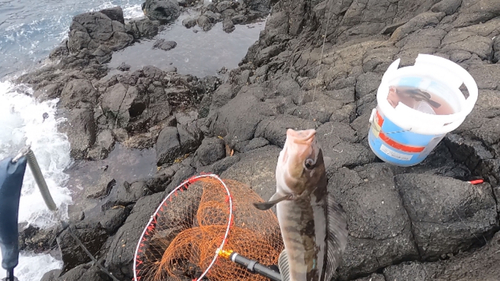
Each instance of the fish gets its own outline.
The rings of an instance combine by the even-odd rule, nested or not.
[[[328,180],[326,174],[323,153],[316,139],[316,133],[314,129],[296,131],[289,128],[286,133],[286,140],[283,148],[279,155],[276,171],[276,193],[266,202],[253,203],[255,207],[261,210],[266,210],[276,205],[277,216],[285,248],[278,258],[278,265],[283,281],[329,281],[335,276],[337,267],[340,265],[341,257],[346,248],[348,235],[346,217],[342,207],[337,203],[327,189]]]

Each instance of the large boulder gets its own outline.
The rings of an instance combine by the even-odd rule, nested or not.
[[[221,175],[222,178],[235,179],[249,186],[260,196],[265,200],[267,200],[276,192],[275,173],[276,163],[280,150],[278,147],[270,145],[253,150],[245,154],[243,159],[231,166],[225,171]]]
[[[141,114],[145,110],[147,102],[147,96],[141,94],[137,88],[133,86],[129,86],[121,83],[119,83],[107,89],[107,91],[102,95],[101,107],[108,119],[113,121],[120,127],[125,127],[129,124],[130,119]]]
[[[114,236],[110,238],[110,250],[106,256],[106,267],[110,270],[112,274],[120,280],[132,279],[133,275],[132,263],[134,258],[135,250],[140,237],[150,218],[153,213],[163,199],[164,195],[163,193],[158,193],[156,194],[144,197],[138,200],[130,215]]]
[[[93,12],[81,14],[74,17],[69,31],[68,46],[70,53],[77,53],[84,49],[86,49],[91,52],[95,51],[101,46],[106,47],[106,53],[122,49],[129,45],[133,42],[134,37],[126,32],[123,16],[123,12],[120,7],[116,7],[98,12]]]
[[[57,239],[58,244],[62,254],[62,259],[64,263],[63,271],[67,271],[83,263],[91,262],[91,260],[86,251],[80,247],[78,241],[75,240],[75,236],[80,240],[91,255],[96,256],[107,239],[108,235],[105,229],[101,227],[100,223],[87,223],[86,221],[82,221],[74,226],[70,225],[66,230],[61,233]]]
[[[497,280],[500,275],[500,268],[497,266],[500,261],[500,257],[498,253],[500,250],[500,232],[498,232],[485,247],[473,251],[469,253],[461,253],[455,256],[451,255],[446,256],[448,259],[433,263],[410,262],[406,262],[388,267],[382,270],[386,280],[406,280],[410,281],[433,280],[454,280],[458,281],[477,280]],[[478,239],[483,239],[483,237],[478,237]]]
[[[76,108],[68,112],[68,117],[67,122],[62,123],[60,126],[60,130],[65,133],[66,133],[71,144],[71,156],[76,159],[81,159],[86,157],[88,151],[95,142],[96,140],[97,128],[94,117],[94,113],[91,107],[87,106],[82,108]]]
[[[156,143],[157,165],[160,166],[165,163],[169,164],[173,163],[176,158],[180,156],[181,150],[181,146],[179,140],[179,136],[178,131],[176,127],[166,127],[161,131],[159,135]]]
[[[81,104],[81,102],[95,104],[97,100],[97,92],[90,81],[86,79],[75,79],[68,82],[64,87],[61,93],[60,105],[67,108],[71,108]]]
[[[140,39],[141,38],[151,38],[157,35],[159,30],[159,25],[161,24],[157,21],[151,21],[151,20],[147,18],[144,18],[140,19],[132,20],[126,23],[125,27],[128,33],[132,34],[136,40]]]
[[[444,254],[453,253],[467,249],[478,242],[478,237],[487,236],[498,227],[496,204],[490,184],[472,185],[467,182],[437,175],[419,174],[409,173],[395,176],[396,185],[402,197],[403,203],[412,222],[414,238],[420,254],[424,259],[437,258]]]
[[[151,20],[155,20],[160,22],[164,24],[169,23],[175,21],[179,17],[180,13],[180,7],[177,1],[173,0],[146,0],[142,5],[142,9],[146,16]]]
[[[339,269],[340,280],[348,280],[355,277],[368,274],[397,262],[405,260],[418,258],[418,252],[413,242],[412,225],[394,182],[394,175],[388,164],[375,163],[364,166],[360,166],[353,170],[341,168],[329,178],[328,190],[332,193],[347,213],[347,223],[349,232],[347,248],[343,258],[343,263]]]
[[[68,271],[63,274],[61,274],[60,270],[54,270],[47,273],[42,277],[41,281],[74,281],[85,280],[102,281],[106,281],[113,280],[109,276],[98,267],[89,263],[85,264],[82,264]]]
[[[226,150],[225,145],[223,140],[218,138],[205,138],[199,147],[196,151],[194,155],[194,166],[199,167],[206,166],[211,164],[225,157],[226,155]]]

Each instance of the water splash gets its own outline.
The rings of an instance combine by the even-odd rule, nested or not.
[[[35,255],[22,253],[20,256],[19,261],[19,265],[15,269],[15,276],[22,280],[30,281],[41,280],[44,274],[49,271],[56,269],[61,269],[63,265],[63,262],[56,259],[49,254]],[[0,269],[0,279],[5,277],[5,271]]]
[[[19,216],[19,222],[28,224],[43,228],[50,227],[57,224],[59,219],[68,219],[67,206],[72,203],[70,192],[65,186],[69,176],[64,171],[71,163],[69,142],[66,136],[57,131],[58,124],[64,120],[55,117],[57,100],[37,102],[29,95],[17,92],[9,82],[0,82],[0,158],[16,155],[19,150],[26,145],[30,145],[35,154],[50,191],[58,208],[57,214],[49,211],[45,204],[31,173],[28,168],[25,175],[20,203]],[[44,120],[44,113],[49,116]]]

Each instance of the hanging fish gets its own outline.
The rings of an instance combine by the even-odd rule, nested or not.
[[[285,247],[279,258],[278,263],[282,277],[282,281],[329,281],[333,277],[340,262],[341,255],[345,249],[347,242],[347,226],[344,212],[327,191],[327,179],[322,151],[316,141],[315,137],[316,131],[312,129],[299,131],[288,129],[285,145],[279,156],[276,171],[277,191],[268,202],[253,203],[258,209],[265,210],[276,205],[278,219]]]

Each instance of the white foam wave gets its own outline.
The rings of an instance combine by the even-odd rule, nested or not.
[[[55,117],[57,100],[37,102],[29,95],[15,91],[10,82],[0,82],[0,158],[15,155],[19,149],[29,144],[37,159],[52,196],[58,208],[58,213],[53,213],[47,209],[29,168],[28,168],[24,179],[19,211],[19,223],[24,222],[38,227],[46,228],[57,224],[59,219],[67,219],[67,206],[72,203],[70,192],[65,186],[69,176],[63,170],[71,164],[69,141],[66,136],[57,131],[58,123],[64,121]],[[43,118],[44,113],[48,113],[48,118]]]
[[[15,270],[14,274],[19,280],[28,281],[36,281],[41,280],[44,274],[49,271],[56,269],[61,269],[63,265],[63,262],[56,259],[49,254],[34,255],[27,253],[21,253],[19,259],[19,263]],[[5,277],[5,271],[0,269],[0,279]]]
[[[144,14],[141,8],[141,5],[130,5],[132,6],[127,6],[123,7],[124,17],[126,19],[133,19],[137,18],[144,17]]]
[[[128,2],[124,4],[122,0],[118,3],[108,2],[103,3],[97,7],[92,9],[91,11],[98,11],[104,9],[112,8],[118,6],[122,8],[125,20],[126,19],[130,19],[139,18],[143,16],[144,16],[143,12],[141,8],[141,4],[136,4]],[[138,1],[133,1],[136,2]]]

